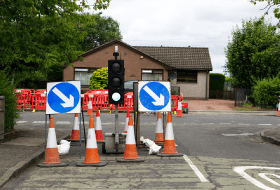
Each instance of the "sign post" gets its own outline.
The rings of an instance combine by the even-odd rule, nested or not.
[[[67,82],[53,82],[47,83],[47,97],[45,125],[45,146],[46,148],[47,128],[47,115],[53,114],[68,113],[79,113],[81,118],[81,85],[80,81],[69,81]],[[80,131],[80,159],[81,157],[81,120],[80,118],[80,123],[79,127]],[[84,134],[85,132],[85,126],[84,128]],[[86,136],[85,138],[85,143],[86,141]]]

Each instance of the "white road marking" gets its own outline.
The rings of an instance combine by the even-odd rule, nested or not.
[[[260,125],[273,125],[271,124],[257,124]]]
[[[251,124],[246,124],[240,123],[237,125],[249,125]]]
[[[23,123],[27,123],[27,121],[18,121],[15,123],[19,124]]]
[[[36,124],[45,124],[45,121],[34,121],[31,123]],[[49,121],[46,122],[49,123]]]
[[[193,163],[187,156],[188,155],[183,155],[183,157],[185,160],[189,165],[201,181],[202,182],[209,182],[198,169]]]
[[[56,124],[68,125],[72,123],[68,121],[57,121]]]
[[[264,179],[277,186],[280,186],[280,184],[271,179],[266,176],[266,175],[270,175],[276,177],[280,179],[280,176],[275,174],[263,173],[259,173],[258,175]]]
[[[269,187],[260,182],[246,173],[245,170],[250,169],[256,169],[261,170],[259,169],[276,170],[280,170],[280,168],[272,167],[267,167],[251,166],[242,166],[238,167],[235,167],[234,170],[236,172],[242,176],[244,178],[256,186],[262,189],[267,190],[277,190],[273,188],[271,188]],[[264,174],[261,174],[261,178],[263,175]],[[267,181],[271,182],[270,180]],[[266,173],[265,175],[267,175]],[[272,175],[271,173],[270,175]],[[265,177],[264,179],[266,179]]]
[[[252,133],[243,133],[239,134],[221,134],[224,136],[244,136],[255,135]]]
[[[222,124],[232,124],[230,123],[219,123]]]

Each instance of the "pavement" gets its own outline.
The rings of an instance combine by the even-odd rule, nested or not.
[[[18,175],[25,170],[31,166],[39,162],[42,162],[42,158],[44,158],[45,132],[46,131],[30,129],[26,128],[17,131],[17,138],[4,142],[0,143],[0,188],[10,179]],[[274,111],[248,111],[244,112],[238,111],[229,111],[221,110],[223,111],[213,110],[209,111],[203,110],[194,110],[189,112],[189,114],[220,114],[218,113],[227,114],[239,114],[262,115],[271,115],[276,116],[278,112]],[[273,144],[280,145],[280,127],[269,130],[263,131],[260,134],[263,139],[264,140]],[[56,133],[57,141],[58,143],[62,139],[68,139],[70,135],[65,132],[57,131]],[[138,156],[143,155],[146,159],[147,152],[143,153]],[[100,160],[102,160],[103,156],[99,154],[100,156]],[[108,158],[104,157],[108,160]]]

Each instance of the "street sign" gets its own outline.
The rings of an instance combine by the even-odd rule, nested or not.
[[[139,81],[138,87],[139,101],[139,111],[154,111],[167,112],[171,111],[171,99],[170,86],[170,82],[159,82],[143,81]]]
[[[67,82],[57,82],[47,83],[47,99],[46,110],[46,114],[50,114],[69,113],[81,113],[81,107],[80,98],[81,86],[80,81],[69,81]]]

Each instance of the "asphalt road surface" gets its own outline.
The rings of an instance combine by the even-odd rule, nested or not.
[[[54,168],[46,169],[33,166],[19,176],[13,179],[4,186],[3,189],[29,189],[34,188],[51,189],[88,189],[93,188],[106,189],[269,189],[280,189],[280,154],[278,146],[264,142],[259,135],[261,131],[278,127],[280,127],[280,121],[279,117],[271,116],[266,116],[242,115],[213,113],[208,115],[200,114],[185,114],[183,118],[172,118],[175,141],[177,145],[177,151],[184,154],[184,157],[174,158],[167,158],[168,163],[163,159],[157,160],[151,155],[146,157],[147,160],[141,164],[120,165],[115,164],[115,157],[106,156],[110,163],[102,170],[100,169],[95,169],[91,173],[89,168],[78,169],[74,166],[70,166],[65,168]],[[17,122],[16,128],[23,129],[45,129],[45,116],[44,112],[26,112],[21,114],[20,118]],[[144,138],[154,139],[156,119],[155,114],[141,114],[141,124],[140,128],[141,134]],[[70,134],[73,124],[74,118],[73,114],[61,114],[59,115],[53,115],[55,123],[56,130],[69,131]],[[115,114],[101,113],[103,133],[115,132]],[[118,132],[122,132],[124,128],[126,113],[119,113],[119,127]],[[95,173],[99,174],[103,177],[96,179],[92,177]],[[88,125],[89,116],[84,116],[85,124]],[[120,175],[121,171],[129,171],[129,174],[124,174]],[[147,155],[147,152],[140,151],[139,155]],[[114,168],[109,169],[109,164]],[[162,171],[168,172],[162,175]],[[142,176],[144,172],[146,176]]]

